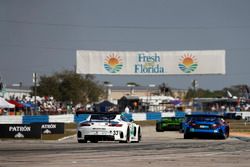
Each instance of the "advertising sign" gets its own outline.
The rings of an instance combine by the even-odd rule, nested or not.
[[[208,50],[202,51],[198,50],[190,51],[168,51],[130,52],[108,51],[92,51],[78,50],[76,58],[76,72],[80,74],[94,74],[117,75],[180,75],[203,74],[226,74],[225,63],[225,50]]]
[[[39,125],[31,124],[1,124],[0,127],[0,138],[13,138],[17,139],[28,138],[40,139],[41,137],[41,127]]]
[[[41,128],[41,133],[44,134],[64,134],[64,123],[33,123],[40,126]]]

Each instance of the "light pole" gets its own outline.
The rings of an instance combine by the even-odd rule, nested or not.
[[[151,100],[151,88],[154,88],[155,86],[155,84],[149,84],[147,88],[147,109],[148,111],[150,106]],[[149,98],[150,96],[150,100]]]
[[[4,87],[1,77],[0,78],[0,87],[1,97],[4,97],[3,89]]]
[[[111,87],[113,87],[113,85],[111,84],[105,84],[106,89],[107,93],[107,100],[109,100],[110,102],[111,98]]]
[[[155,84],[150,84],[148,85],[149,89],[148,93],[150,97],[150,102],[151,100],[151,89],[155,87]]]
[[[33,73],[33,80],[34,86],[34,90],[35,98],[34,96],[35,109],[35,113],[37,110],[37,73]],[[32,113],[32,115],[33,115],[33,114]]]
[[[192,80],[192,85],[194,92],[194,96],[196,96],[196,94],[197,94],[198,97],[198,92],[197,88],[198,90],[198,87],[199,85],[197,80]],[[197,93],[195,92],[197,91],[197,92]]]
[[[135,85],[131,84],[127,84],[127,87],[130,87],[130,95],[134,94],[134,89]]]

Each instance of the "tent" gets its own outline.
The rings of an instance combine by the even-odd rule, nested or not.
[[[112,103],[109,101],[105,100],[98,103],[95,103],[94,105],[95,111],[100,112],[107,112],[109,108],[113,107],[114,106],[116,105]]]
[[[4,99],[1,97],[0,98],[0,108],[15,108],[15,105],[12,104],[8,102]]]
[[[24,106],[24,105],[14,100],[9,100],[8,102],[15,105],[16,108],[23,108]]]

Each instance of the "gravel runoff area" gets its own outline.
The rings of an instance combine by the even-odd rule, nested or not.
[[[146,166],[155,167],[163,166],[178,167],[209,167],[213,166],[228,167],[249,167],[250,161],[250,149],[249,138],[231,137],[225,140],[201,139],[193,139],[183,140],[183,134],[174,131],[166,132],[155,132],[155,126],[147,126],[142,128],[143,140],[139,143],[126,143],[110,142],[88,143],[79,144],[76,140],[76,136],[73,136],[64,140],[56,141],[26,140],[4,140],[0,141],[0,167],[60,167],[94,167],[98,166],[107,167],[113,166],[124,167],[141,167],[139,166],[148,167]]]

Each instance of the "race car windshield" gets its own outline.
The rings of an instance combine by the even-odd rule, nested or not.
[[[115,119],[116,115],[110,114],[111,115],[103,114],[100,114],[96,115],[91,115],[91,120],[95,120],[106,121]]]

